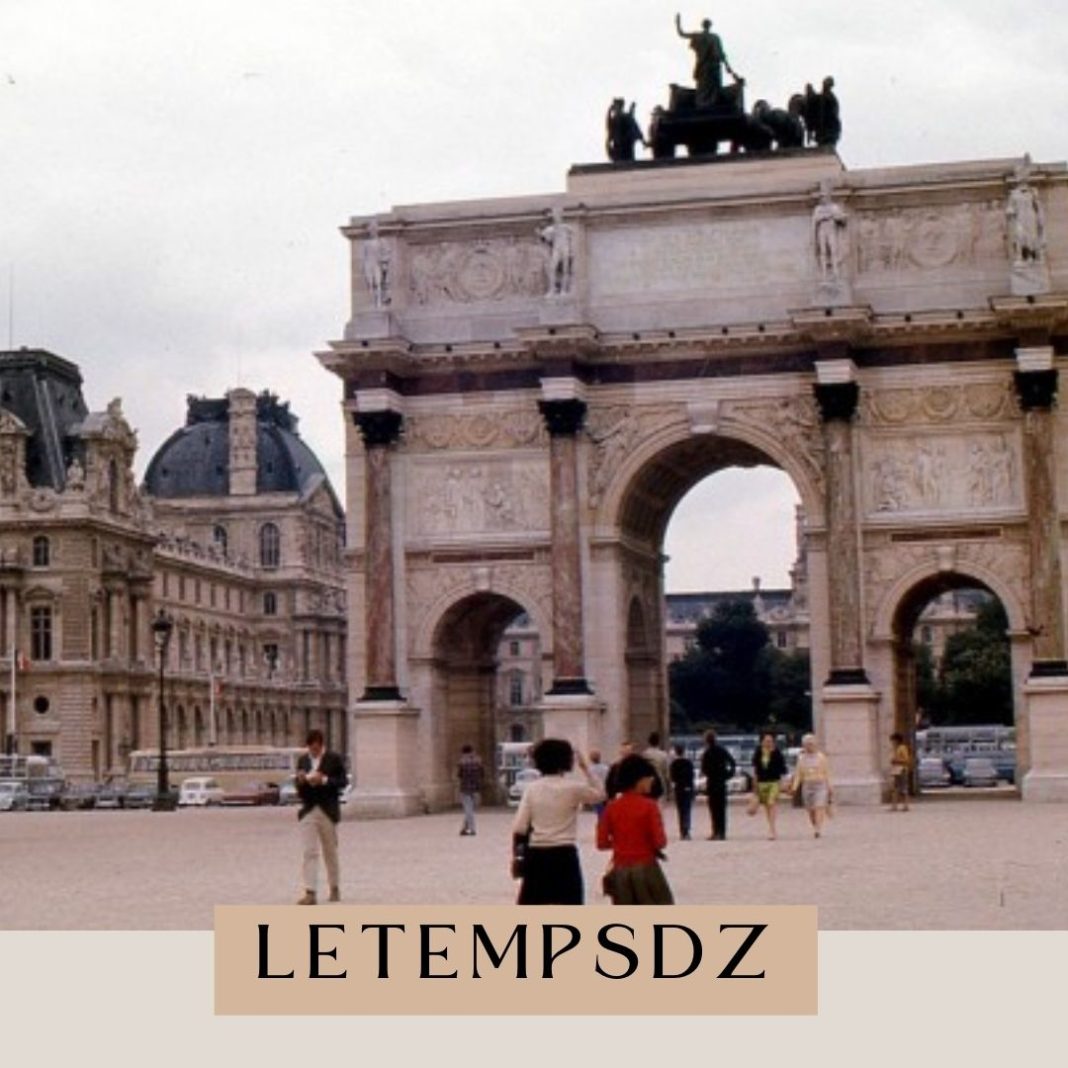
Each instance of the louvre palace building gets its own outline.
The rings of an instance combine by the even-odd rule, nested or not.
[[[139,489],[132,468],[138,440],[115,399],[102,411],[88,411],[78,366],[47,351],[24,349],[0,354],[0,651],[2,704],[8,748],[55,757],[71,780],[123,776],[130,751],[158,746],[158,663],[151,625],[161,608],[174,620],[164,666],[169,746],[180,748],[211,744],[300,744],[308,728],[321,727],[333,747],[346,750],[345,613],[341,563],[343,511],[321,465],[297,433],[297,418],[274,395],[235,388],[222,398],[189,398],[186,422],[156,451]]]

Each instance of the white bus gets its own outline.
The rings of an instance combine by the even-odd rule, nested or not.
[[[175,787],[188,777],[212,777],[225,789],[256,782],[280,785],[296,774],[298,758],[307,751],[300,747],[241,746],[215,746],[209,747],[167,750],[168,777]],[[130,756],[128,779],[130,783],[155,783],[158,775],[159,750],[135,750]]]

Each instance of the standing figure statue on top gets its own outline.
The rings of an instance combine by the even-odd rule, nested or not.
[[[830,180],[824,179],[820,185],[820,198],[813,211],[811,224],[814,249],[817,267],[818,299],[836,303],[848,301],[850,288],[847,267],[849,246],[848,237],[848,217],[844,208],[834,201]]]
[[[558,205],[552,209],[552,218],[550,223],[538,231],[538,237],[549,246],[549,262],[548,266],[549,282],[547,295],[551,297],[568,297],[572,291],[575,245],[574,227],[564,221],[562,208]]]
[[[372,220],[369,225],[367,238],[362,247],[362,266],[365,283],[371,296],[372,305],[376,310],[387,308],[391,302],[391,269],[392,251],[388,242],[379,236],[379,226],[377,220]]]
[[[636,105],[633,101],[628,111],[624,109],[624,98],[618,97],[613,99],[606,116],[606,154],[611,162],[627,162],[635,160],[635,145],[639,142],[648,147],[648,143],[634,114]]]
[[[702,22],[702,31],[690,33],[683,31],[680,14],[676,14],[676,28],[679,36],[687,39],[695,55],[694,79],[696,84],[696,104],[698,108],[713,107],[718,101],[723,91],[722,70],[724,66],[735,80],[740,80],[735,71],[731,68],[720,37],[712,31],[712,21],[706,18]]]

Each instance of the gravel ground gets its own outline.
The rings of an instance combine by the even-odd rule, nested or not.
[[[679,904],[817,904],[822,929],[1068,929],[1068,804],[1024,804],[1008,796],[924,799],[905,814],[874,808],[840,808],[820,841],[812,838],[803,812],[782,809],[779,840],[768,842],[762,815],[748,819],[742,807],[732,803],[727,842],[707,842],[707,809],[695,809],[695,840],[675,842],[674,811],[664,809],[671,840],[666,870]],[[264,809],[149,812],[0,813],[0,929],[211,929],[214,904],[282,904],[294,901],[299,889],[299,851],[295,809]],[[458,812],[393,821],[345,821],[341,828],[342,898],[348,903],[508,903],[516,892],[507,870],[511,811],[480,811],[477,837],[460,837]],[[594,817],[583,815],[579,830],[590,901],[604,903],[597,889],[605,858],[593,849]]]

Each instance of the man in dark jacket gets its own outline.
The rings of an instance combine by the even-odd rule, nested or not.
[[[681,744],[676,744],[674,748],[675,756],[669,767],[669,774],[678,816],[680,836],[683,840],[689,840],[691,836],[691,814],[695,785],[695,776],[693,762],[685,756],[685,750]]]
[[[724,840],[726,836],[727,796],[727,783],[736,771],[736,761],[727,749],[717,743],[715,731],[710,729],[705,736],[706,747],[702,755],[701,769],[706,781],[706,788],[711,821],[711,829],[710,840]]]
[[[317,900],[318,863],[321,854],[328,878],[330,902],[340,901],[337,824],[340,820],[340,794],[347,784],[347,775],[342,757],[337,753],[326,750],[323,733],[313,728],[306,736],[307,753],[298,759],[296,785],[301,807],[298,813],[303,851],[303,876],[305,892],[297,903],[303,905],[315,905]]]

